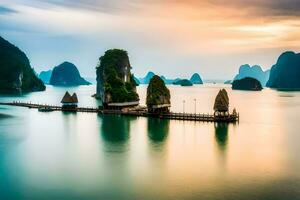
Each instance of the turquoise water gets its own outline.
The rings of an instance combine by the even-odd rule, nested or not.
[[[0,106],[0,200],[25,199],[31,200],[52,199],[72,200],[77,199],[209,199],[271,199],[300,199],[300,120],[300,92],[280,92],[268,89],[258,92],[231,91],[228,87],[231,109],[235,108],[240,112],[241,118],[239,124],[232,125],[182,121],[175,121],[107,115],[103,116],[92,113],[67,113],[59,112],[41,113],[34,109]],[[205,85],[190,87],[170,86],[172,98],[172,110],[179,112],[191,112],[212,113],[214,99],[220,88],[229,86],[221,85]],[[22,97],[1,96],[0,101],[20,100],[59,105],[60,100],[67,89],[78,94],[80,105],[94,107],[99,103],[91,96],[96,89],[93,85],[74,88],[60,88],[48,87],[46,92],[31,93]],[[140,85],[138,89],[142,105],[145,101],[146,87]]]

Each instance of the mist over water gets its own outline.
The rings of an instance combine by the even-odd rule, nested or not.
[[[230,100],[230,111],[235,107],[240,114],[240,123],[230,124],[167,120],[138,117],[124,117],[116,115],[98,115],[94,113],[74,113],[54,112],[44,113],[34,109],[0,106],[0,199],[50,199],[196,199],[300,199],[300,162],[299,158],[300,146],[299,124],[300,112],[300,92],[280,92],[268,89],[258,92],[233,91],[227,88]],[[189,87],[169,86],[171,93],[172,112],[212,113],[214,99],[221,87],[229,87],[224,85],[205,85]],[[0,96],[0,102],[19,100],[59,105],[62,97],[66,90],[77,93],[80,106],[95,107],[100,103],[90,96],[95,93],[95,86],[86,86],[70,88],[59,88],[48,86],[47,91],[28,94],[22,97]],[[145,105],[146,86],[138,86],[138,92],[141,98],[141,103]]]

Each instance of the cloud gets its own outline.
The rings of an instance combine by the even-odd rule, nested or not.
[[[10,8],[3,6],[0,5],[0,15],[4,15],[14,13],[18,12]]]
[[[70,9],[74,9],[87,10],[113,14],[118,14],[127,12],[127,13],[138,10],[139,8],[143,9],[146,4],[146,1],[150,1],[148,0],[144,1],[132,0],[121,0],[123,1],[115,0],[75,0],[77,1],[69,0],[29,0],[20,3],[27,5],[42,8],[47,9],[55,7],[60,7]],[[141,7],[139,6],[144,5]]]
[[[212,77],[217,73],[228,73],[228,78],[230,73],[225,70],[219,72],[219,67],[223,65],[227,69],[233,69],[243,63],[258,64],[267,66],[271,65],[276,55],[285,50],[300,50],[296,45],[300,43],[300,11],[300,6],[297,0],[186,0],[56,0],[1,0],[8,8],[12,8],[18,13],[11,15],[0,15],[0,34],[7,36],[31,54],[33,66],[51,66],[65,57],[69,60],[77,62],[85,74],[93,74],[93,68],[84,68],[88,66],[94,66],[97,59],[107,48],[123,48],[129,51],[137,74],[143,74],[149,66],[153,66],[154,71],[170,74],[170,67],[177,69],[171,72],[187,73],[183,66],[188,66],[189,70],[197,71],[199,66],[204,66],[203,72]],[[73,38],[67,41],[66,38]]]
[[[94,10],[103,12],[108,13],[119,13],[136,11],[143,10],[153,7],[162,7],[167,8],[178,5],[182,7],[192,7],[197,10],[200,10],[214,8],[232,9],[239,13],[250,14],[248,17],[254,17],[258,15],[267,17],[288,16],[300,16],[300,4],[299,0],[229,0],[231,1],[225,0],[167,0],[109,0],[79,0],[75,1],[71,0],[31,0],[34,2],[39,2],[40,5],[45,4],[65,7],[70,8],[83,9]]]

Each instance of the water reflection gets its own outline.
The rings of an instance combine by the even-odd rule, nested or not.
[[[168,135],[169,131],[169,120],[160,119],[152,118],[148,118],[148,136],[150,140],[154,143],[163,143],[166,139]]]
[[[215,132],[215,139],[218,147],[219,153],[219,165],[221,168],[225,167],[226,159],[226,154],[228,139],[228,124],[226,123],[216,123],[214,124]]]
[[[2,119],[9,118],[13,117],[13,116],[5,114],[0,113],[0,121]],[[1,108],[0,107],[0,109],[1,109]]]
[[[11,115],[5,114],[0,113],[0,172],[0,199],[20,199],[20,191],[21,191],[19,174],[21,170],[19,168],[19,161],[17,157],[14,157],[15,146],[19,146],[26,136],[22,130],[25,128],[21,126],[21,131],[18,127],[23,121]]]
[[[7,163],[6,156],[4,153],[0,152],[0,179],[1,177],[0,186],[0,199],[20,199],[20,196],[19,191],[21,191],[20,189],[18,175],[17,176],[18,172],[13,166],[13,170],[12,168],[7,166]],[[15,174],[16,175],[12,177],[11,174]]]
[[[130,126],[131,121],[135,120],[137,118],[131,117],[124,117],[116,115],[99,115],[102,120],[101,131],[101,135],[103,139],[107,142],[114,143],[122,143],[126,142],[129,138]]]
[[[226,123],[216,123],[214,124],[215,128],[215,135],[216,141],[218,145],[220,150],[225,151],[227,146],[228,134],[228,124]]]
[[[76,134],[77,130],[76,126],[77,122],[77,113],[75,112],[61,112],[63,119],[63,131],[65,136],[67,140],[71,139],[72,136]],[[47,115],[52,114],[50,113],[43,113]]]

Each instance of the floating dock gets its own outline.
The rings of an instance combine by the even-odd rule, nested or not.
[[[103,114],[114,114],[128,116],[147,117],[151,117],[163,119],[177,120],[192,121],[215,122],[219,122],[234,123],[239,121],[239,114],[233,115],[235,114],[230,114],[229,116],[219,117],[209,114],[201,114],[179,113],[174,113],[174,112],[159,114],[154,114],[148,113],[147,109],[143,110],[124,111],[118,110],[104,110],[99,108],[85,107],[78,107],[74,109],[66,109],[59,106],[44,104],[27,103],[23,102],[15,101],[14,102],[2,103],[0,101],[0,105],[13,106],[24,107],[32,109],[39,109],[39,111],[47,112],[52,111],[76,112],[83,112]]]

